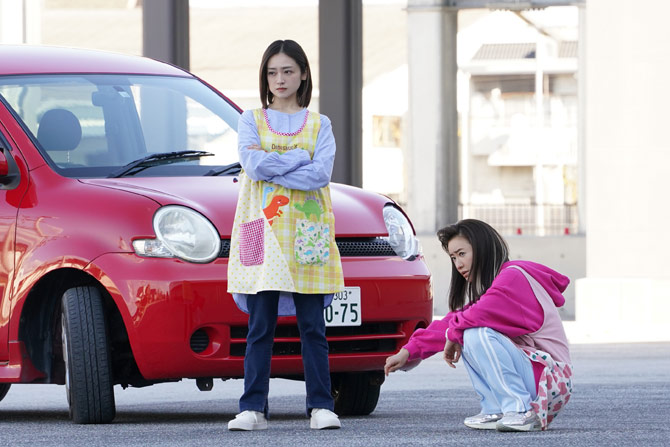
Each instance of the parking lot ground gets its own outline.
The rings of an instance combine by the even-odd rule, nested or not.
[[[522,433],[504,433],[470,430],[462,424],[463,418],[478,411],[477,399],[462,365],[455,370],[448,368],[437,355],[425,361],[412,371],[393,373],[383,386],[378,408],[367,417],[342,417],[342,430],[312,431],[304,412],[304,383],[278,379],[271,380],[270,406],[272,414],[268,431],[258,432],[227,432],[226,423],[237,411],[237,401],[242,389],[242,380],[216,381],[212,392],[198,392],[193,380],[125,390],[116,387],[117,417],[112,425],[76,425],[69,422],[64,387],[51,385],[16,385],[0,404],[0,440],[11,446],[61,445],[66,446],[285,446],[431,446],[435,445],[486,446],[666,446],[670,445],[670,399],[670,342],[616,345],[573,345],[572,352],[575,373],[573,399],[546,432]]]

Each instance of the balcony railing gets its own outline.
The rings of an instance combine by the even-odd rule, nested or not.
[[[470,218],[482,220],[490,224],[504,236],[515,235],[550,236],[563,235],[573,235],[579,233],[578,209],[576,204],[551,205],[545,204],[461,204],[459,208],[459,217],[463,219]]]

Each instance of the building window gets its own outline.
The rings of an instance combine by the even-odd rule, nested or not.
[[[397,116],[385,116],[373,115],[373,146],[378,147],[401,147],[402,141],[402,126],[401,117]]]

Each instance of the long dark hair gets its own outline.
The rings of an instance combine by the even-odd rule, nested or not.
[[[444,250],[448,253],[448,244],[455,236],[460,236],[466,239],[472,247],[472,263],[469,273],[469,282],[458,271],[452,261],[451,281],[449,295],[449,306],[452,311],[462,308],[466,303],[466,297],[469,302],[475,302],[484,294],[500,271],[502,264],[509,261],[509,249],[506,242],[498,232],[488,224],[482,221],[473,219],[466,219],[438,230],[437,235]]]
[[[298,103],[300,107],[307,107],[311,101],[312,87],[312,83],[311,72],[306,54],[300,45],[296,42],[292,40],[276,40],[270,44],[263,54],[259,74],[260,97],[263,108],[266,109],[274,101],[274,96],[270,90],[267,78],[267,66],[270,58],[275,55],[281,53],[285,54],[294,60],[300,69],[301,75],[306,74],[306,79],[302,81],[296,95]]]

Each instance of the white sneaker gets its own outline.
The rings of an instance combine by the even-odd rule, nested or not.
[[[327,409],[315,409],[311,409],[310,428],[315,429],[337,429],[341,428],[341,424],[339,418],[336,414],[331,411]]]
[[[508,432],[513,431],[520,431],[524,432],[541,430],[541,423],[539,418],[534,411],[530,410],[529,411],[517,413],[518,412],[506,412],[502,418],[497,422],[496,429],[499,431],[504,431]]]
[[[267,421],[263,413],[255,411],[251,411],[247,410],[240,413],[232,420],[228,424],[228,430],[235,431],[240,431],[263,430],[267,429]]]
[[[475,429],[484,429],[495,430],[497,422],[503,417],[503,414],[489,414],[479,413],[479,414],[465,418],[464,423],[467,427]]]

